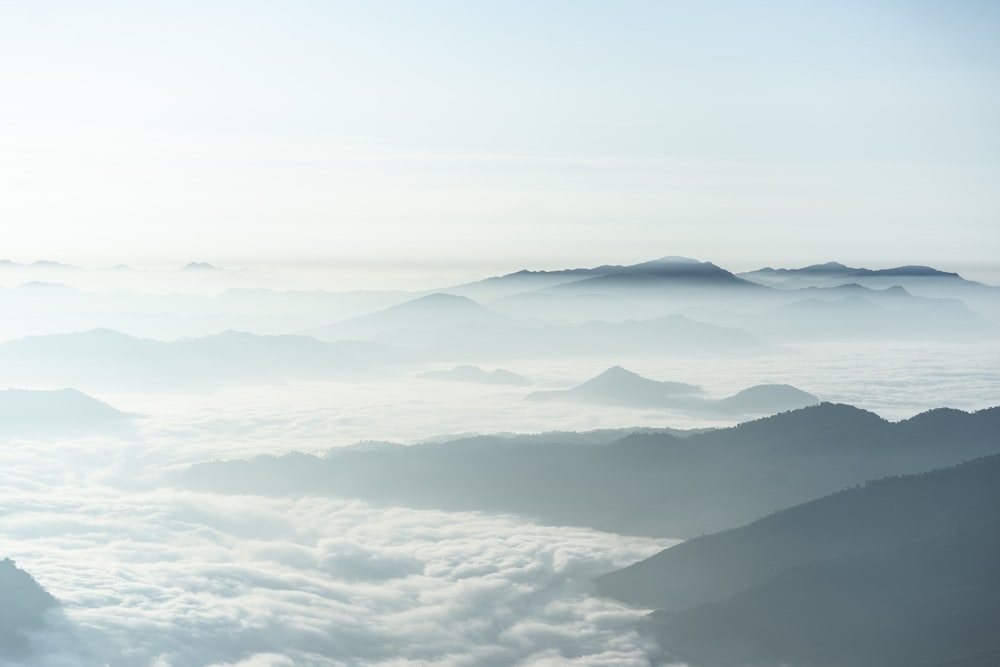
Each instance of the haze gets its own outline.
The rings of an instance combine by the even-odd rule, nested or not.
[[[0,664],[12,667],[244,667],[593,666],[992,667],[1000,662],[1000,538],[1000,231],[999,10],[988,2],[687,3],[327,1],[138,4],[103,2],[0,5],[0,425]]]
[[[972,278],[988,277],[1000,239],[996,223],[998,170],[998,10],[989,3],[846,2],[806,8],[791,2],[741,3],[629,2],[612,7],[593,2],[505,3],[307,2],[186,4],[137,8],[114,2],[65,3],[48,12],[20,2],[3,7],[0,75],[6,101],[0,112],[0,172],[6,185],[0,208],[7,256],[26,262],[44,258],[83,264],[213,262],[230,266],[282,262],[421,268],[453,279],[529,269],[637,262],[666,253],[709,259],[735,270],[837,261],[876,267],[911,263],[949,266]]]

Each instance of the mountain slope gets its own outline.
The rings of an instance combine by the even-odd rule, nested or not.
[[[326,458],[305,455],[203,464],[188,469],[169,481],[183,486],[224,492],[277,494],[314,492],[414,507],[516,512],[550,523],[587,526],[615,532],[668,537],[684,537],[738,526],[767,513],[828,494],[864,480],[888,475],[920,472],[1000,451],[1000,409],[954,415],[949,412],[930,415],[923,427],[885,421],[871,413],[848,406],[823,404],[723,429],[679,437],[670,433],[638,432],[611,443],[585,447],[530,438],[511,437],[487,447],[471,447],[463,440],[374,451],[332,450]],[[952,429],[942,436],[938,421],[946,421]]]
[[[744,527],[690,540],[637,564],[602,577],[597,584],[604,593],[643,606],[661,609],[650,620],[650,629],[675,657],[708,667],[738,664],[886,665],[991,664],[1000,654],[1000,636],[990,630],[1000,619],[1000,495],[1000,456],[994,455],[949,468],[921,474],[884,479],[781,511]]]
[[[38,629],[45,623],[45,612],[58,604],[55,598],[47,592],[26,572],[17,567],[13,560],[6,558],[0,561],[0,591],[4,592],[0,598],[0,656],[13,659],[22,658],[30,652],[30,644],[27,633]]]

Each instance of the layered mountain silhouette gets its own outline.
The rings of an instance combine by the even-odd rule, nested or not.
[[[0,591],[4,591],[0,599],[0,657],[15,660],[24,659],[31,651],[29,633],[43,627],[46,619],[46,612],[57,605],[56,599],[42,588],[31,575],[16,566],[15,562],[9,558],[0,559]]]
[[[598,267],[548,271],[521,271],[450,288],[450,292],[478,298],[494,299],[520,293],[556,288],[562,286],[587,290],[616,289],[633,285],[648,287],[655,283],[665,286],[696,287],[745,286],[754,282],[741,278],[709,262],[703,262],[685,257],[669,256],[632,265],[603,265]]]
[[[602,291],[634,288],[645,289],[706,289],[727,288],[750,289],[759,287],[756,283],[740,278],[710,262],[701,262],[689,258],[677,257],[666,257],[621,268],[598,275],[586,277],[546,289],[563,289],[593,291]]]
[[[600,591],[637,605],[660,609],[650,618],[649,629],[677,659],[711,667],[745,664],[860,665],[869,666],[994,665],[1000,657],[1000,552],[1000,456],[994,455],[932,472],[878,480],[775,513],[741,528],[693,539],[598,580]]]
[[[877,290],[899,286],[915,296],[959,300],[978,314],[984,316],[995,326],[1000,326],[1000,288],[968,280],[956,273],[938,270],[932,267],[911,265],[876,270],[847,266],[834,262],[795,269],[776,269],[768,267],[754,271],[738,274],[741,278],[781,291],[793,290],[812,287],[827,288],[853,284]]]
[[[980,284],[963,279],[958,273],[941,271],[927,266],[910,265],[876,270],[847,266],[838,262],[828,262],[795,269],[765,267],[754,271],[737,274],[742,278],[765,285],[787,288],[817,285],[845,284],[851,282],[880,286],[885,282],[903,286],[904,282],[930,279],[936,281],[947,281],[955,283]]]
[[[927,267],[909,266],[878,270],[851,267],[835,262],[796,269],[766,269],[736,275],[714,264],[680,257],[666,257],[629,266],[610,266],[560,271],[524,271],[451,288],[451,292],[478,299],[496,311],[522,319],[531,318],[561,324],[578,324],[588,320],[648,320],[693,309],[732,311],[728,317],[706,319],[712,323],[746,329],[753,333],[780,339],[828,340],[847,333],[853,339],[896,337],[923,339],[977,338],[996,335],[1000,319],[1000,289],[965,280],[956,274]],[[809,307],[818,313],[785,312],[782,308],[810,300],[818,302]]]
[[[92,435],[100,434],[111,435],[128,435],[133,433],[130,415],[74,389],[67,388],[53,391],[13,389],[0,390],[0,437],[53,434]]]
[[[760,385],[745,389],[732,396],[719,400],[715,400],[702,396],[703,390],[697,386],[679,382],[668,382],[649,379],[615,365],[580,385],[571,389],[540,391],[529,394],[526,398],[537,401],[559,400],[643,408],[659,408],[697,412],[711,412],[761,415],[790,410],[816,404],[820,401],[816,396],[788,385]]]
[[[224,492],[279,494],[313,492],[414,507],[515,512],[549,523],[578,525],[616,532],[671,537],[687,537],[740,525],[767,513],[819,497],[871,478],[925,471],[1000,451],[1000,407],[971,414],[941,409],[903,422],[890,423],[873,414],[847,405],[822,404],[722,429],[683,436],[668,432],[635,432],[613,442],[589,446],[535,438],[469,439],[368,451],[333,449],[326,458],[308,455],[201,464],[169,480],[172,484]]]
[[[704,326],[727,327],[739,353],[744,353],[749,341],[823,341],[845,336],[852,340],[874,339],[965,340],[996,336],[1000,322],[1000,289],[963,279],[960,275],[920,266],[873,270],[831,263],[798,269],[764,269],[738,275],[714,264],[681,257],[666,257],[636,264],[546,271],[523,271],[427,293],[378,291],[332,292],[231,288],[214,295],[203,291],[218,281],[220,289],[231,286],[238,274],[193,263],[186,269],[170,273],[197,287],[198,294],[85,291],[78,286],[93,274],[107,277],[109,271],[41,264],[5,266],[6,276],[20,278],[22,287],[0,289],[0,303],[10,315],[0,326],[0,337],[106,328],[164,340],[184,336],[202,336],[229,329],[272,335],[300,333],[330,341],[363,340],[434,351],[434,360],[480,364],[484,352],[494,352],[489,361],[512,357],[516,343],[531,356],[547,355],[560,347],[551,338],[571,334],[581,340],[574,347],[585,348],[586,333],[571,330],[590,321],[613,325],[655,322],[684,313]],[[716,351],[723,354],[727,336],[717,331]],[[692,339],[677,343],[698,351]],[[652,352],[652,342],[642,344]]]

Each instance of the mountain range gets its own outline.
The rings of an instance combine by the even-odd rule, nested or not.
[[[192,269],[170,272],[170,277],[181,277],[193,292],[86,291],[78,286],[94,271],[77,267],[6,264],[5,275],[25,277],[20,286],[0,288],[0,304],[8,315],[0,326],[0,338],[107,328],[160,340],[203,336],[233,329],[268,335],[305,335],[330,341],[357,340],[433,350],[434,359],[477,364],[484,353],[498,360],[524,351],[533,356],[560,355],[557,340],[571,336],[576,355],[595,343],[607,346],[613,327],[622,326],[613,347],[620,350],[628,328],[651,330],[641,337],[643,350],[655,352],[655,329],[673,328],[677,332],[658,351],[710,353],[708,342],[697,346],[699,334],[683,332],[696,326],[712,332],[717,353],[757,353],[769,343],[824,341],[844,337],[851,340],[980,340],[1000,336],[1000,289],[926,266],[873,270],[832,263],[796,269],[761,269],[737,275],[715,264],[681,257],[667,257],[631,265],[613,265],[549,271],[523,271],[423,292],[372,290],[337,292],[248,288],[220,282],[219,292],[204,292],[219,279],[240,276],[229,270]],[[575,328],[583,325],[608,329],[601,335]],[[121,269],[97,271],[102,276],[120,276]],[[688,323],[667,319],[684,316]]]
[[[549,523],[586,526],[613,532],[682,538],[741,525],[760,516],[877,477],[926,471],[1000,451],[1000,407],[973,413],[938,409],[901,422],[888,422],[870,412],[845,405],[825,403],[721,429],[689,434],[670,432],[635,432],[608,443],[587,446],[542,438],[483,437],[373,450],[333,449],[324,457],[302,454],[200,464],[167,479],[163,483],[222,492],[276,494],[319,493],[413,507],[515,512]]]

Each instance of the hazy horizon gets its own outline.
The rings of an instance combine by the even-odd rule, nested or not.
[[[8,186],[0,211],[6,229],[5,256],[87,263],[206,261],[237,267],[249,262],[328,262],[449,267],[449,275],[636,261],[666,254],[691,256],[741,270],[788,263],[937,264],[972,273],[988,270],[999,244],[1000,131],[997,127],[1000,11],[988,3],[845,2],[810,9],[786,0],[706,6],[681,2],[567,3],[370,2],[220,3],[209,9],[191,2],[138,9],[105,0],[45,13],[14,4],[1,9],[0,76],[8,101],[0,110],[0,172]]]
[[[1000,2],[867,0],[819,3],[663,0],[425,0],[287,0],[149,3],[0,2],[0,441],[6,454],[0,489],[0,664],[11,667],[725,667],[751,663],[840,667],[845,664],[915,664],[906,650],[924,646],[972,667],[1000,664],[1000,645],[967,630],[1000,620],[996,491],[1000,391]],[[598,578],[648,560],[628,586],[665,595],[637,600],[598,586]],[[835,634],[857,618],[844,601],[880,615],[853,635]],[[786,271],[831,262],[874,271]],[[898,496],[911,511],[878,514]],[[707,612],[683,601],[716,600]],[[969,525],[936,525],[952,514]],[[879,271],[925,265],[935,271]]]

